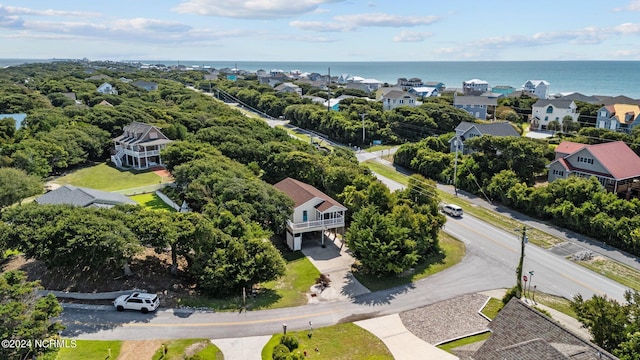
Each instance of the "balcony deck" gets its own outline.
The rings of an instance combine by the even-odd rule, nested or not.
[[[340,218],[327,219],[311,221],[295,223],[288,221],[288,227],[295,233],[300,233],[330,229],[341,227],[345,225],[344,217],[338,217]]]

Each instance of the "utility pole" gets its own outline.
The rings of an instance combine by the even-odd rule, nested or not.
[[[362,134],[363,144],[364,146],[365,138],[365,116],[368,114],[366,113],[360,113],[359,115],[361,116],[362,122]]]
[[[516,296],[519,300],[522,296],[522,290],[523,292],[522,283],[522,276],[525,247],[526,242],[528,242],[528,239],[526,235],[526,226],[523,225],[522,229],[521,246],[521,252],[518,266],[516,270],[517,281],[516,286]]]
[[[454,140],[455,151],[454,170],[453,181],[454,189],[454,193],[457,198],[457,169],[458,151],[459,147],[458,142],[459,141],[457,137]]]

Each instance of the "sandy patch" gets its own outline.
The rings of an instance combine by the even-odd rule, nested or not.
[[[151,359],[155,353],[163,344],[164,340],[143,340],[141,341],[123,341],[120,354],[116,360],[134,360]]]

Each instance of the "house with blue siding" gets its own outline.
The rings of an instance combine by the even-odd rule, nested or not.
[[[462,121],[455,129],[456,135],[449,141],[450,145],[450,151],[453,153],[457,151],[462,151],[462,153],[467,154],[472,151],[464,146],[465,141],[470,138],[486,135],[493,136],[521,136],[509,122],[476,123]]]
[[[492,97],[478,96],[459,96],[455,95],[454,98],[453,105],[457,108],[463,109],[473,116],[477,118],[482,120],[486,120],[490,111],[491,114],[495,113],[495,109],[497,105],[497,99]]]
[[[632,129],[640,123],[640,106],[629,104],[614,104],[601,107],[597,112],[596,127],[606,129],[628,133],[630,134]]]

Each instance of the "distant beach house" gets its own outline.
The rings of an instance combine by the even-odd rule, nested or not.
[[[453,105],[457,108],[463,109],[473,116],[477,118],[482,120],[486,120],[489,112],[491,112],[491,114],[495,114],[495,109],[497,105],[497,99],[494,97],[478,96],[474,96],[470,95],[468,96],[454,96]]]
[[[155,126],[139,122],[133,122],[123,128],[123,134],[113,140],[115,153],[111,157],[111,161],[118,167],[132,167],[136,169],[147,169],[154,166],[163,165],[160,153],[172,140],[169,139]]]
[[[273,72],[268,75],[264,76],[260,76],[259,75],[258,80],[260,84],[266,84],[272,87],[274,87],[279,84],[282,83],[288,82],[290,79],[287,75],[281,72],[282,73],[273,73]]]
[[[96,92],[103,94],[117,95],[118,93],[117,89],[110,84],[106,82],[105,82],[97,88]]]
[[[500,85],[492,87],[491,91],[494,93],[503,94],[501,95],[507,96],[514,92],[515,90],[515,88],[511,86],[505,85]]]
[[[383,106],[383,110],[390,110],[400,106],[408,106],[413,107],[418,105],[416,101],[417,97],[413,94],[408,92],[396,90],[392,90],[382,95],[381,99]]]
[[[287,222],[286,231],[286,241],[289,248],[295,251],[300,250],[302,246],[302,238],[303,234],[313,232],[322,232],[322,243],[324,246],[325,231],[332,230],[336,231],[345,226],[345,215],[347,208],[338,202],[314,187],[310,185],[292,178],[287,178],[273,185],[275,188],[283,192],[294,201],[294,211]]]
[[[467,154],[471,152],[471,150],[465,147],[464,143],[467,139],[484,135],[495,136],[520,136],[520,135],[509,122],[476,123],[463,121],[455,129],[455,136],[449,140],[451,152],[462,151],[462,153]]]
[[[540,99],[532,105],[532,109],[531,128],[535,130],[547,130],[549,122],[554,121],[558,121],[561,125],[565,116],[570,116],[573,122],[578,122],[579,113],[576,111],[577,107],[574,101],[570,100],[556,99]]]
[[[548,181],[551,182],[557,179],[573,176],[588,177],[595,176],[606,190],[616,193],[627,193],[627,198],[631,191],[640,189],[640,158],[622,141],[611,142],[592,145],[563,141],[555,148],[555,160],[548,165]]]
[[[439,93],[442,93],[445,89],[446,87],[444,83],[436,81],[432,81],[428,82],[425,82],[424,85],[426,87],[433,87],[437,89]]]
[[[622,104],[614,104],[601,107],[597,112],[596,127],[616,131],[624,132],[630,134],[632,129],[640,124],[640,105]]]
[[[18,129],[22,127],[22,122],[26,119],[27,115],[26,113],[14,113],[12,114],[0,114],[0,119],[10,118],[14,120],[15,122],[15,129]]]
[[[302,88],[299,86],[290,82],[284,82],[274,87],[274,90],[279,93],[292,93],[297,94],[302,97]]]
[[[403,78],[399,78],[398,77],[396,86],[401,87],[403,91],[407,91],[412,88],[416,87],[420,87],[424,86],[424,84],[422,80],[414,77],[409,79]]]
[[[94,189],[64,185],[41,196],[35,199],[35,202],[39,204],[65,204],[82,207],[87,207],[110,208],[117,205],[126,204],[136,205],[137,203],[126,196],[116,193],[102,191]]]
[[[549,89],[550,83],[544,80],[528,80],[522,85],[521,90],[534,95],[540,99],[545,99],[549,98]]]
[[[414,87],[408,90],[408,92],[420,97],[435,97],[439,96],[439,90],[435,87],[429,87],[424,86],[420,87]]]
[[[131,83],[131,84],[139,88],[141,88],[148,91],[153,91],[158,89],[158,85],[156,82],[152,82],[140,80],[138,80]]]
[[[470,79],[472,80],[463,81],[462,88],[464,95],[474,95],[478,96],[488,91],[489,90],[489,86],[488,82],[483,80],[477,79]]]
[[[381,82],[375,79],[365,78],[349,78],[345,84],[345,88],[350,89],[358,89],[362,90],[368,94],[376,91],[382,86]]]

